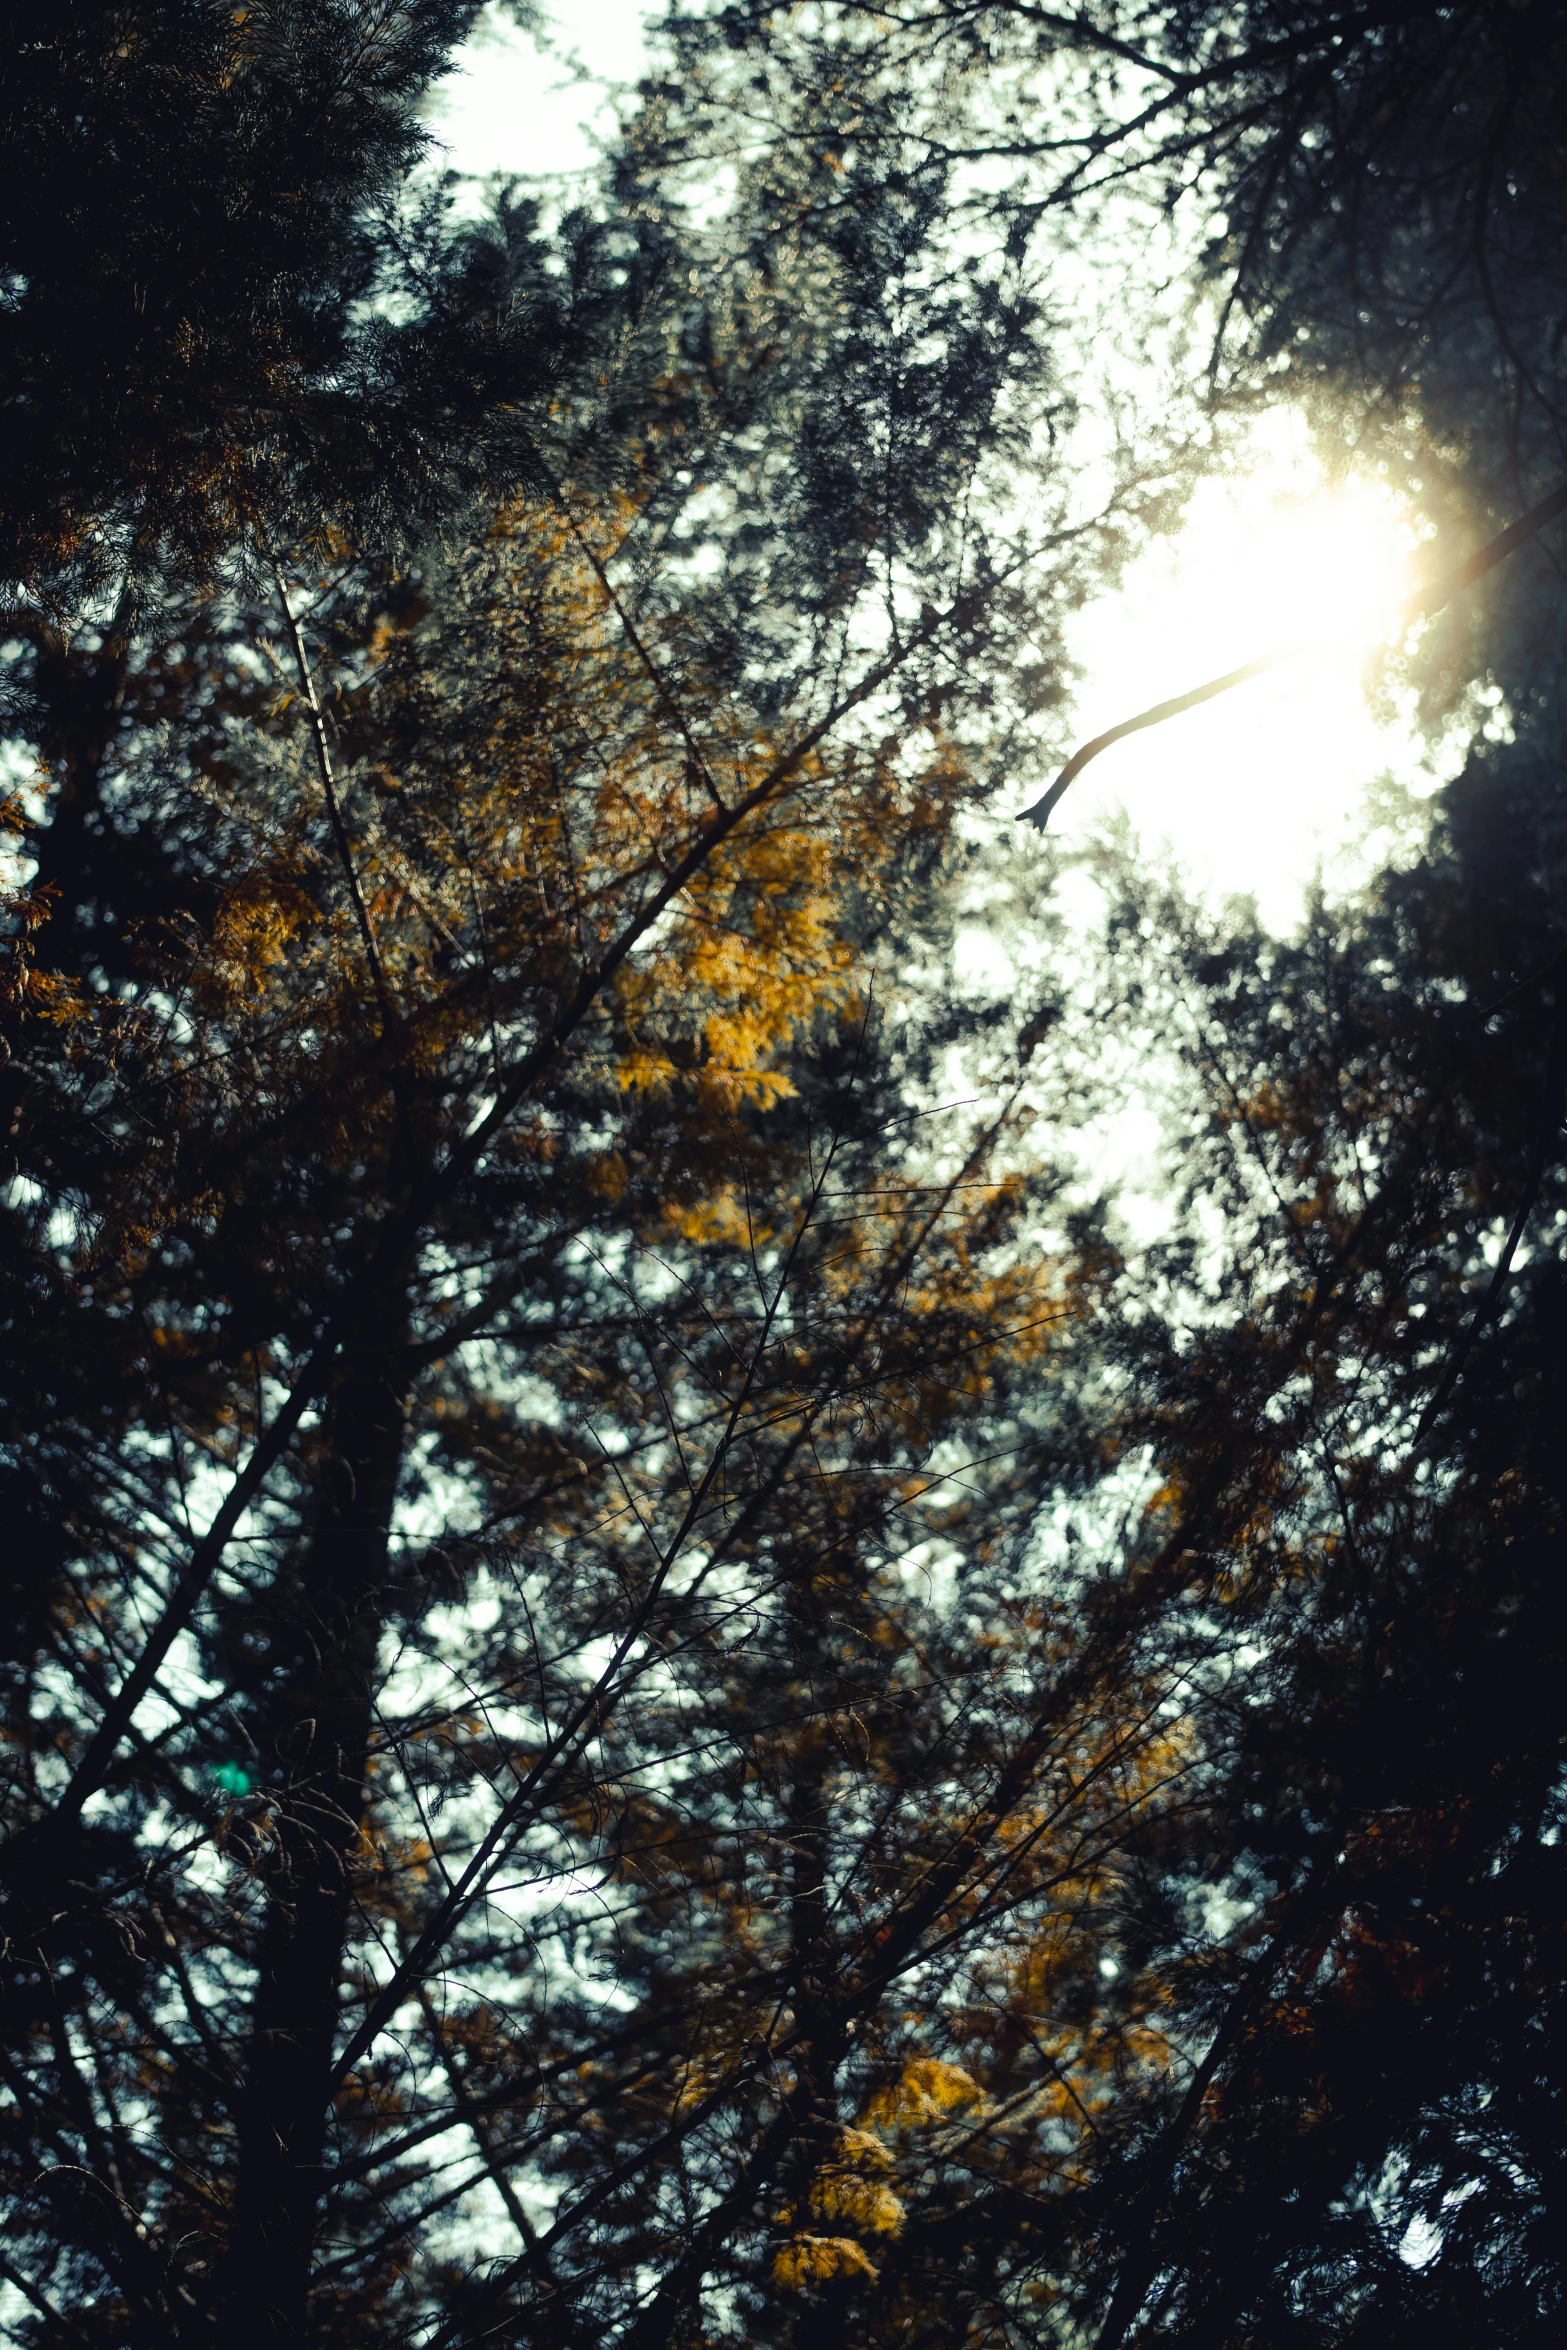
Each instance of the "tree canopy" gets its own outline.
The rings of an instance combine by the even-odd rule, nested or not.
[[[477,8],[170,4],[9,12],[1,354],[11,867],[4,990],[0,1852],[0,2323],[26,2344],[784,2344],[1335,2345],[1553,2340],[1561,2316],[1564,1319],[1559,581],[1546,529],[1395,654],[1429,721],[1470,727],[1469,759],[1404,854],[1284,938],[1192,900],[1122,842],[1071,855],[1009,825],[1071,748],[1070,619],[1179,508],[1234,418],[1294,398],[1335,462],[1376,463],[1421,510],[1448,565],[1559,484],[1560,22],[1549,7],[717,6],[670,10],[601,180],[572,210],[500,184],[477,211],[428,170],[418,110]],[[1167,1220],[1139,1242],[1092,1157],[1128,1086],[1162,1102]],[[1060,883],[1090,873],[1106,917],[1088,944]],[[960,951],[979,923],[1010,976],[986,985]]]

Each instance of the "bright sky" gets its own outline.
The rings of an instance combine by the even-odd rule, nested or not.
[[[594,136],[612,133],[616,115],[605,85],[634,84],[645,66],[642,0],[546,0],[543,12],[550,30],[550,54],[491,9],[457,72],[449,76],[428,116],[429,128],[447,149],[450,164],[465,172],[569,173],[589,168],[596,158]],[[572,65],[579,63],[591,80],[577,79]]]
[[[1386,773],[1422,793],[1442,779],[1410,727],[1375,717],[1365,691],[1365,675],[1410,587],[1417,531],[1385,486],[1367,477],[1327,487],[1302,416],[1279,408],[1254,426],[1244,471],[1201,483],[1178,533],[1133,564],[1121,590],[1083,611],[1072,640],[1086,673],[1077,701],[1079,742],[1281,645],[1304,642],[1311,649],[1267,675],[1108,750],[1073,785],[1052,826],[1067,840],[1081,837],[1115,808],[1123,809],[1149,848],[1166,848],[1206,892],[1254,894],[1266,922],[1290,925],[1319,861],[1346,872],[1346,850],[1363,828],[1367,789]]]
[[[1322,649],[1209,705],[1114,748],[1082,776],[1054,821],[1068,843],[1123,807],[1150,853],[1172,858],[1205,894],[1251,893],[1267,923],[1288,928],[1320,859],[1332,861],[1361,827],[1366,790],[1384,772],[1428,788],[1420,747],[1408,728],[1376,722],[1362,690],[1362,673],[1402,592],[1413,532],[1384,489],[1366,480],[1327,490],[1300,417],[1282,410],[1258,422],[1245,473],[1203,483],[1178,534],[1134,565],[1122,589],[1079,616],[1073,645],[1087,672],[1078,700],[1079,740],[1295,637],[1323,638]],[[453,166],[470,173],[570,174],[590,167],[616,116],[606,85],[631,85],[643,67],[642,0],[553,0],[553,54],[493,16],[431,107],[429,123]]]

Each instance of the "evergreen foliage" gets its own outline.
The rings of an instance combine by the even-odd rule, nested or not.
[[[513,467],[446,473],[437,532],[402,477],[286,533],[290,504],[210,509],[188,533],[147,493],[112,619],[40,617],[17,638],[18,697],[40,764],[10,971],[6,1971],[8,2270],[22,2325],[104,2340],[436,2338],[622,2326],[651,2342],[685,2326],[711,2271],[758,2314],[878,2272],[912,2187],[960,2230],[961,2179],[993,2173],[1011,2195],[1061,2170],[1119,2070],[1159,2043],[1141,1984],[1100,1992],[1094,1961],[1126,1821],[1170,1800],[1164,1717],[1077,1650],[1070,1610],[1033,1567],[1031,1367],[1087,1313],[1093,1252],[1029,1247],[1014,1092],[923,1131],[974,1013],[899,978],[941,969],[961,814],[1024,761],[1067,611],[1163,482],[1128,473],[1084,522],[1042,289],[1024,263],[937,269],[941,175],[867,176],[829,234],[768,175],[703,230],[633,147],[611,216],[571,218],[526,264],[567,327],[508,408]],[[404,230],[434,283],[514,271],[527,219],[509,201],[450,242],[438,209]],[[974,2051],[995,2044],[1023,2125],[975,2128]],[[374,451],[385,385],[332,381],[346,433]],[[1074,1986],[1044,2040],[1011,2023],[1034,1976]],[[182,486],[181,408],[150,478]],[[1053,1438],[1067,1472],[1093,1439],[1066,1414]],[[330,290],[361,295],[355,244]]]
[[[315,531],[346,510],[377,516],[445,471],[472,472],[487,413],[541,374],[539,336],[522,332],[520,287],[473,267],[459,240],[441,248],[394,233],[424,141],[417,104],[479,15],[478,0],[268,0],[240,10],[212,0],[143,5],[94,0],[80,6],[10,5],[0,22],[6,60],[0,190],[2,230],[0,576],[28,609],[70,620],[85,593],[133,602],[165,557],[189,574],[255,533]]]
[[[1062,748],[1066,621],[1190,483],[1206,420],[1084,417],[1110,337],[1167,350],[1180,245],[1218,324],[1209,418],[1284,392],[1426,504],[1442,561],[1553,485],[1559,437],[1559,20],[1549,7],[855,6],[679,9],[596,202],[553,222],[508,189],[469,222],[419,173],[418,103],[478,12],[440,0],[10,10],[5,177],[6,688],[13,732],[0,1391],[2,2323],[26,2343],[832,2344],[1545,2342],[1561,2323],[1564,1365],[1560,590],[1547,541],[1402,657],[1435,723],[1489,678],[1506,706],[1414,849],[1283,942],[1102,850],[1109,930],[1086,972],[1050,905],[1051,849],[997,850],[975,815],[1028,797]],[[1166,1106],[1170,1225],[1137,1249],[1070,1164],[1131,1070]],[[1009,935],[1017,1001],[959,984],[956,939],[977,903]],[[1086,272],[1163,212],[1174,226],[1097,295]]]

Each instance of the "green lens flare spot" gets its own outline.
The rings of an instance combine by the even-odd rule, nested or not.
[[[215,1783],[224,1793],[234,1796],[243,1796],[251,1790],[253,1782],[248,1771],[237,1762],[226,1762],[218,1767],[214,1774]]]

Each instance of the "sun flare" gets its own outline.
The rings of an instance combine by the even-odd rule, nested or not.
[[[1366,476],[1329,484],[1310,453],[1301,419],[1284,417],[1259,442],[1247,472],[1201,484],[1177,533],[1133,565],[1119,591],[1084,614],[1075,647],[1087,673],[1077,699],[1079,740],[1284,644],[1301,650],[1277,670],[1108,751],[1075,785],[1061,816],[1078,833],[1119,806],[1146,840],[1167,842],[1195,882],[1211,891],[1253,894],[1270,920],[1291,920],[1313,870],[1363,806],[1367,785],[1388,768],[1414,776],[1422,755],[1408,728],[1377,721],[1364,693],[1366,664],[1388,640],[1411,589],[1419,534],[1413,516],[1384,484]]]
[[[1339,656],[1369,653],[1382,643],[1410,591],[1414,532],[1397,502],[1382,485],[1362,479],[1297,497],[1279,499],[1249,523],[1240,566],[1245,575],[1246,607],[1258,625],[1271,624],[1281,636],[1316,641]],[[1221,603],[1223,574],[1235,565],[1235,556],[1223,540],[1211,551],[1197,532],[1178,565],[1196,617],[1204,602]]]

